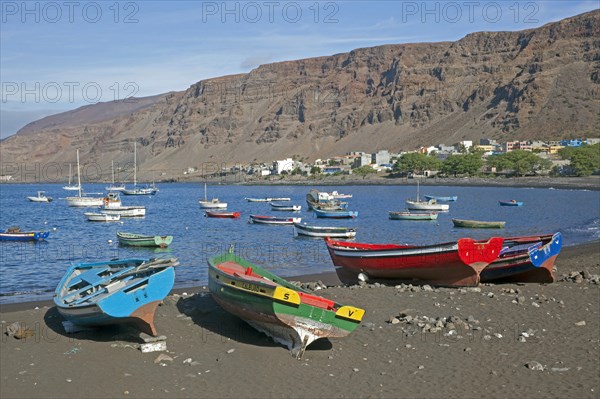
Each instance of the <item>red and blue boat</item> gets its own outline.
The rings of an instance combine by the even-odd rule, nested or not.
[[[503,200],[499,201],[499,205],[502,206],[506,206],[519,207],[524,205],[524,202],[515,200],[514,199],[512,200]]]
[[[551,283],[555,281],[554,273],[553,269],[555,261],[562,248],[562,236],[560,232],[551,235],[529,236],[505,238],[504,245],[499,257],[484,269],[481,273],[481,282],[518,282],[541,283]]]
[[[358,243],[325,239],[328,250],[340,280],[347,284],[353,284],[360,280],[365,281],[372,279],[388,280],[421,284],[429,284],[443,286],[476,286],[480,281],[480,274],[483,269],[498,258],[502,249],[504,238],[494,237],[486,241],[478,241],[468,238],[462,238],[457,241],[425,246],[390,244],[380,244]]]

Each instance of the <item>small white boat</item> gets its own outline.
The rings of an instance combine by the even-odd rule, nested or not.
[[[436,200],[432,199],[427,201],[415,200],[407,200],[405,201],[407,209],[411,210],[434,211],[449,211],[449,204],[439,204]]]
[[[207,197],[207,186],[205,182],[204,189],[204,200],[202,200],[202,199],[198,201],[201,208],[206,209],[222,209],[227,208],[227,203],[221,202],[220,202],[218,198],[213,198],[212,200],[208,200]]]
[[[32,202],[50,202],[53,200],[52,197],[51,197],[44,195],[44,191],[38,191],[38,195],[36,196],[28,196],[27,199]]]
[[[121,206],[119,207],[105,207],[100,210],[101,213],[107,215],[118,215],[123,218],[132,217],[144,217],[147,209],[143,206]]]
[[[69,179],[68,184],[69,185],[61,187],[65,190],[72,191],[76,191],[80,190],[81,186],[79,185],[73,185],[71,184],[72,174],[72,166],[73,165],[69,164]]]
[[[352,198],[352,194],[342,194],[337,192],[339,191],[333,191],[329,194],[335,199],[345,199]]]
[[[277,204],[279,203],[270,202],[270,205],[272,210],[281,211],[291,211],[296,212],[301,210],[301,206],[299,205]]]
[[[88,221],[99,222],[111,222],[118,221],[121,219],[121,215],[112,215],[100,213],[85,212],[84,214],[86,217]]]
[[[296,223],[295,222],[294,226],[298,235],[301,235],[313,237],[324,237],[347,238],[351,238],[356,236],[356,228],[338,227],[334,227],[318,226]]]
[[[245,199],[249,202],[263,202],[282,201],[291,201],[291,198],[285,197],[274,197],[256,198],[252,198],[246,197]]]

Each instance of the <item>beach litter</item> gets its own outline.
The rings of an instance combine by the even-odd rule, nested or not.
[[[24,326],[19,322],[15,322],[7,326],[5,334],[9,336],[12,336],[17,339],[25,339],[35,335],[34,331]]]

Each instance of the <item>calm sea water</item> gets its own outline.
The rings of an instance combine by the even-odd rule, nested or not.
[[[353,220],[318,219],[306,209],[305,196],[311,186],[235,186],[217,185],[208,187],[209,198],[215,196],[229,204],[228,210],[242,211],[241,219],[218,219],[206,218],[197,201],[204,193],[203,185],[188,183],[161,184],[157,196],[122,196],[123,205],[146,205],[146,217],[139,219],[126,219],[117,223],[95,223],[86,221],[83,213],[91,209],[69,208],[64,199],[69,193],[56,184],[22,185],[0,185],[0,230],[17,224],[23,230],[51,230],[48,240],[37,244],[0,242],[0,303],[45,299],[50,298],[55,287],[69,265],[74,262],[105,260],[113,258],[171,256],[177,257],[181,264],[176,271],[176,288],[207,284],[207,258],[227,250],[232,243],[240,255],[284,277],[333,271],[333,266],[322,240],[294,236],[294,227],[247,224],[248,214],[285,215],[289,213],[272,211],[267,203],[248,203],[244,197],[292,197],[291,203],[302,205],[303,210],[295,214],[310,224],[352,226],[358,229],[356,240],[360,242],[426,244],[451,241],[461,237],[486,238],[493,235],[514,236],[562,231],[567,246],[600,238],[600,191],[481,187],[421,187],[421,194],[444,195],[458,195],[458,201],[450,204],[450,212],[440,214],[438,221],[391,221],[386,212],[404,209],[404,199],[416,197],[416,186],[368,186],[314,187],[326,191],[336,190],[354,195],[349,201],[349,209],[359,211],[359,217]],[[175,236],[172,245],[166,250],[120,247],[115,236],[117,231]],[[450,218],[507,221],[504,230],[454,229]],[[43,190],[55,200],[50,203],[30,203],[25,196],[35,195],[37,190]],[[517,199],[526,203],[524,207],[500,207],[497,200]],[[91,184],[86,186],[87,192],[101,192],[105,185]]]

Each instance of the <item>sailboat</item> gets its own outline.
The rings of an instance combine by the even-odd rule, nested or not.
[[[78,196],[66,198],[68,205],[74,207],[97,207],[103,205],[104,201],[104,197],[86,197],[82,196],[81,183],[80,169],[79,158],[79,151],[77,148],[77,164],[78,186]]]
[[[134,142],[134,189],[128,189],[124,188],[120,191],[125,195],[154,195],[158,192],[158,188],[154,184],[149,187],[137,187],[137,149],[136,142]]]
[[[61,187],[65,190],[74,191],[76,191],[80,189],[80,186],[78,185],[73,185],[71,184],[72,174],[72,164],[69,164],[69,181],[67,186],[65,186]]]
[[[449,211],[449,204],[440,204],[434,199],[430,199],[426,201],[420,200],[419,180],[417,180],[417,196],[416,200],[405,200],[406,208],[410,210],[427,211]]]
[[[227,203],[221,202],[220,202],[218,198],[213,198],[210,202],[207,198],[207,186],[205,182],[204,189],[204,200],[199,200],[200,207],[204,209],[210,209],[227,208]]]
[[[106,191],[121,191],[125,189],[125,185],[123,184],[119,185],[115,185],[114,172],[114,161],[111,161],[112,179],[112,183],[111,185],[106,187]]]

